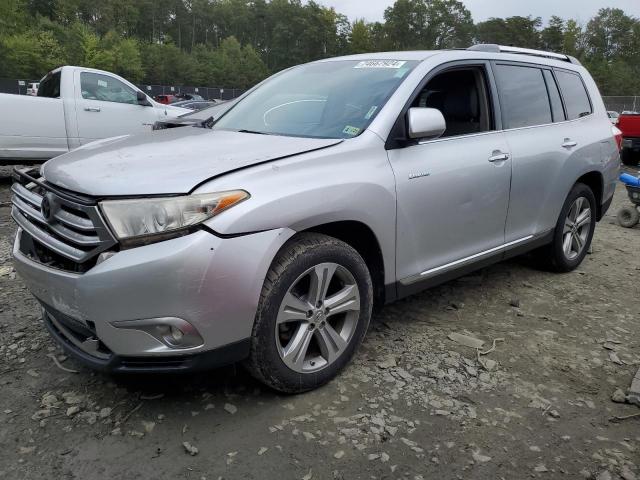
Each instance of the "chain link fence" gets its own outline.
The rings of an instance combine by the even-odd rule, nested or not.
[[[608,111],[614,111],[620,113],[627,111],[632,112],[637,112],[640,107],[640,96],[602,96],[603,100],[606,107]]]
[[[172,95],[188,93],[189,94],[197,94],[208,100],[231,100],[243,94],[247,90],[234,88],[208,87],[182,86],[150,85],[136,85],[143,91],[153,97],[160,95]],[[37,80],[18,80],[14,79],[0,78],[0,93],[5,93],[25,95],[30,82],[37,82]]]
[[[141,90],[153,97],[158,95],[188,93],[193,94],[197,94],[208,100],[231,100],[243,94],[247,90],[232,88],[210,87],[180,86],[152,85],[137,85]],[[640,110],[640,96],[602,96],[607,110],[614,111],[620,113],[627,111],[636,112]],[[33,81],[0,78],[0,93],[26,94],[28,84]]]

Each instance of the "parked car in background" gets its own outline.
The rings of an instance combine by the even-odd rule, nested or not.
[[[633,166],[638,165],[640,154],[640,114],[635,112],[623,112],[619,117],[617,127],[621,130],[623,138],[622,143],[622,153],[621,151],[622,162],[626,165]]]
[[[205,100],[201,95],[193,93],[179,93],[175,95],[176,97],[179,101],[190,100],[205,101]]]
[[[26,94],[30,96],[37,96],[39,84],[38,82],[30,82],[27,87]]]
[[[40,82],[37,97],[6,94],[0,94],[0,151],[0,164],[34,162],[43,161],[99,139],[149,131],[155,121],[190,112],[186,109],[161,105],[154,101],[132,84],[119,76],[104,71],[80,67],[65,66],[51,71]]]
[[[613,125],[617,125],[618,123],[619,118],[620,114],[618,112],[614,111],[607,111],[607,114],[610,120]]]
[[[153,130],[161,130],[181,127],[192,126],[209,127],[237,102],[240,98],[229,101],[220,101],[213,106],[187,113],[175,118],[171,118],[154,123]]]
[[[596,225],[611,205],[620,166],[618,146],[602,100],[590,74],[573,58],[557,54],[485,44],[472,49],[369,54],[323,60],[281,71],[239,98],[216,118],[187,126],[99,142],[47,162],[40,171],[17,170],[12,212],[18,227],[13,253],[15,269],[44,308],[44,325],[69,354],[96,369],[119,372],[184,371],[242,360],[253,376],[276,390],[292,393],[313,389],[329,381],[349,362],[366,333],[373,308],[498,261],[533,250],[541,263],[561,273],[578,268],[588,251]],[[208,109],[184,117],[209,115]]]
[[[179,101],[171,104],[176,107],[186,108],[192,110],[199,110],[213,106],[217,105],[219,102],[214,101],[198,100],[185,100]]]
[[[154,98],[158,103],[166,105],[174,103],[179,100],[178,99],[175,95],[167,94],[163,94],[159,95],[156,95]]]

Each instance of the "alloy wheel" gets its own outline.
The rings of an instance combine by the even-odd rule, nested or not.
[[[346,350],[355,332],[361,309],[360,295],[355,278],[345,267],[335,263],[323,263],[311,267],[299,276],[288,289],[281,303],[276,321],[275,341],[281,358],[287,367],[299,373],[310,373],[318,371],[335,362]]]
[[[592,219],[592,214],[589,201],[585,197],[579,196],[573,203],[569,210],[564,224],[563,235],[563,250],[565,257],[569,260],[573,260],[579,256],[585,248],[589,236]]]

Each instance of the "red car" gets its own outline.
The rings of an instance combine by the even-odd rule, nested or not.
[[[158,102],[162,104],[170,104],[175,102],[178,100],[175,95],[168,95],[162,94],[164,95],[158,95],[153,98]]]
[[[621,156],[623,164],[634,166],[638,164],[640,155],[640,114],[638,113],[623,112],[620,116],[617,127],[621,130],[623,135]]]

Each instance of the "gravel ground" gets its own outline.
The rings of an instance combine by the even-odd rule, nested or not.
[[[48,337],[39,319],[39,307],[11,268],[10,247],[14,230],[9,207],[9,181],[6,169],[0,172],[0,453],[0,479],[272,479],[496,479],[553,478],[640,479],[640,417],[615,419],[640,413],[639,407],[621,402],[640,363],[640,274],[640,228],[624,229],[615,224],[615,212],[627,199],[623,188],[618,189],[613,207],[597,228],[592,252],[577,271],[562,276],[537,270],[530,260],[520,259],[500,264],[386,307],[376,315],[361,350],[343,374],[324,388],[300,396],[280,396],[260,386],[237,366],[195,376],[114,378],[94,373],[66,358]],[[483,340],[485,351],[495,343],[495,350],[479,358],[476,350],[448,339],[451,333],[461,333]]]

